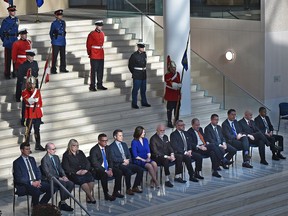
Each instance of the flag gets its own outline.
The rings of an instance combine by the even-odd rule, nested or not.
[[[39,8],[44,4],[44,0],[36,0],[37,7]]]
[[[26,76],[27,77],[26,80],[28,80],[32,73],[31,74],[31,69],[30,67],[27,71]]]
[[[188,66],[187,51],[187,47],[186,49],[183,56],[181,63],[182,63],[183,67],[186,71],[188,70]]]
[[[44,80],[45,84],[50,81],[50,72],[51,68],[49,67],[47,67],[45,71],[46,71],[45,76],[45,82]]]
[[[10,5],[13,5],[13,0],[3,0]]]

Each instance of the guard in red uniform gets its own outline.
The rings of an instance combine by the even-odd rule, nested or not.
[[[21,38],[19,40],[14,42],[12,48],[12,59],[14,66],[15,64],[14,68],[17,76],[17,72],[19,68],[20,65],[26,61],[26,50],[31,50],[31,45],[32,45],[31,41],[27,39],[27,29],[22,29],[18,32]]]
[[[90,60],[91,69],[90,76],[90,85],[89,90],[92,91],[97,91],[95,87],[96,82],[95,79],[95,75],[97,72],[97,89],[100,90],[107,90],[107,88],[103,86],[103,80],[104,60],[104,51],[103,47],[105,35],[103,31],[102,32],[103,22],[104,21],[100,20],[95,22],[96,27],[95,31],[90,32],[87,39],[86,44],[87,52],[89,56]]]
[[[36,79],[32,76],[30,76],[27,80],[27,87],[22,92],[22,97],[25,103],[26,107],[25,111],[26,127],[26,142],[29,143],[31,130],[33,124],[35,140],[36,141],[35,150],[45,151],[45,148],[41,147],[40,130],[40,126],[42,122],[41,119],[43,115],[42,110],[42,99],[40,91],[36,87],[35,89],[36,83]],[[30,126],[30,121],[32,121],[32,123]]]
[[[176,71],[176,65],[174,61],[171,61],[170,56],[168,56],[167,59],[167,68],[168,72],[165,75],[165,81],[166,85],[164,98],[167,102],[167,117],[168,121],[167,126],[171,128],[173,128],[172,119],[172,112],[174,109],[174,115],[175,121],[177,121],[179,117],[176,113],[177,100],[178,101],[179,99],[179,110],[180,108],[181,88],[182,86],[180,78],[180,73]]]

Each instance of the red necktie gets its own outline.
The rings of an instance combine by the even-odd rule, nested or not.
[[[204,138],[200,132],[201,131],[197,131],[199,137],[203,144],[206,145],[206,143],[204,139]]]

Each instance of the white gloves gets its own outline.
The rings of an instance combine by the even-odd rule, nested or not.
[[[28,98],[28,100],[27,100],[30,105],[31,105],[38,102],[39,100],[39,98]]]
[[[172,88],[176,90],[180,89],[182,86],[182,85],[183,84],[179,83],[172,82]]]

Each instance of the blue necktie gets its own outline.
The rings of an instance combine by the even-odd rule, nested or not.
[[[106,155],[104,149],[102,149],[102,154],[104,166],[105,170],[108,170],[108,165]]]
[[[232,130],[236,138],[237,134],[236,129],[235,130],[234,122],[231,123]]]

